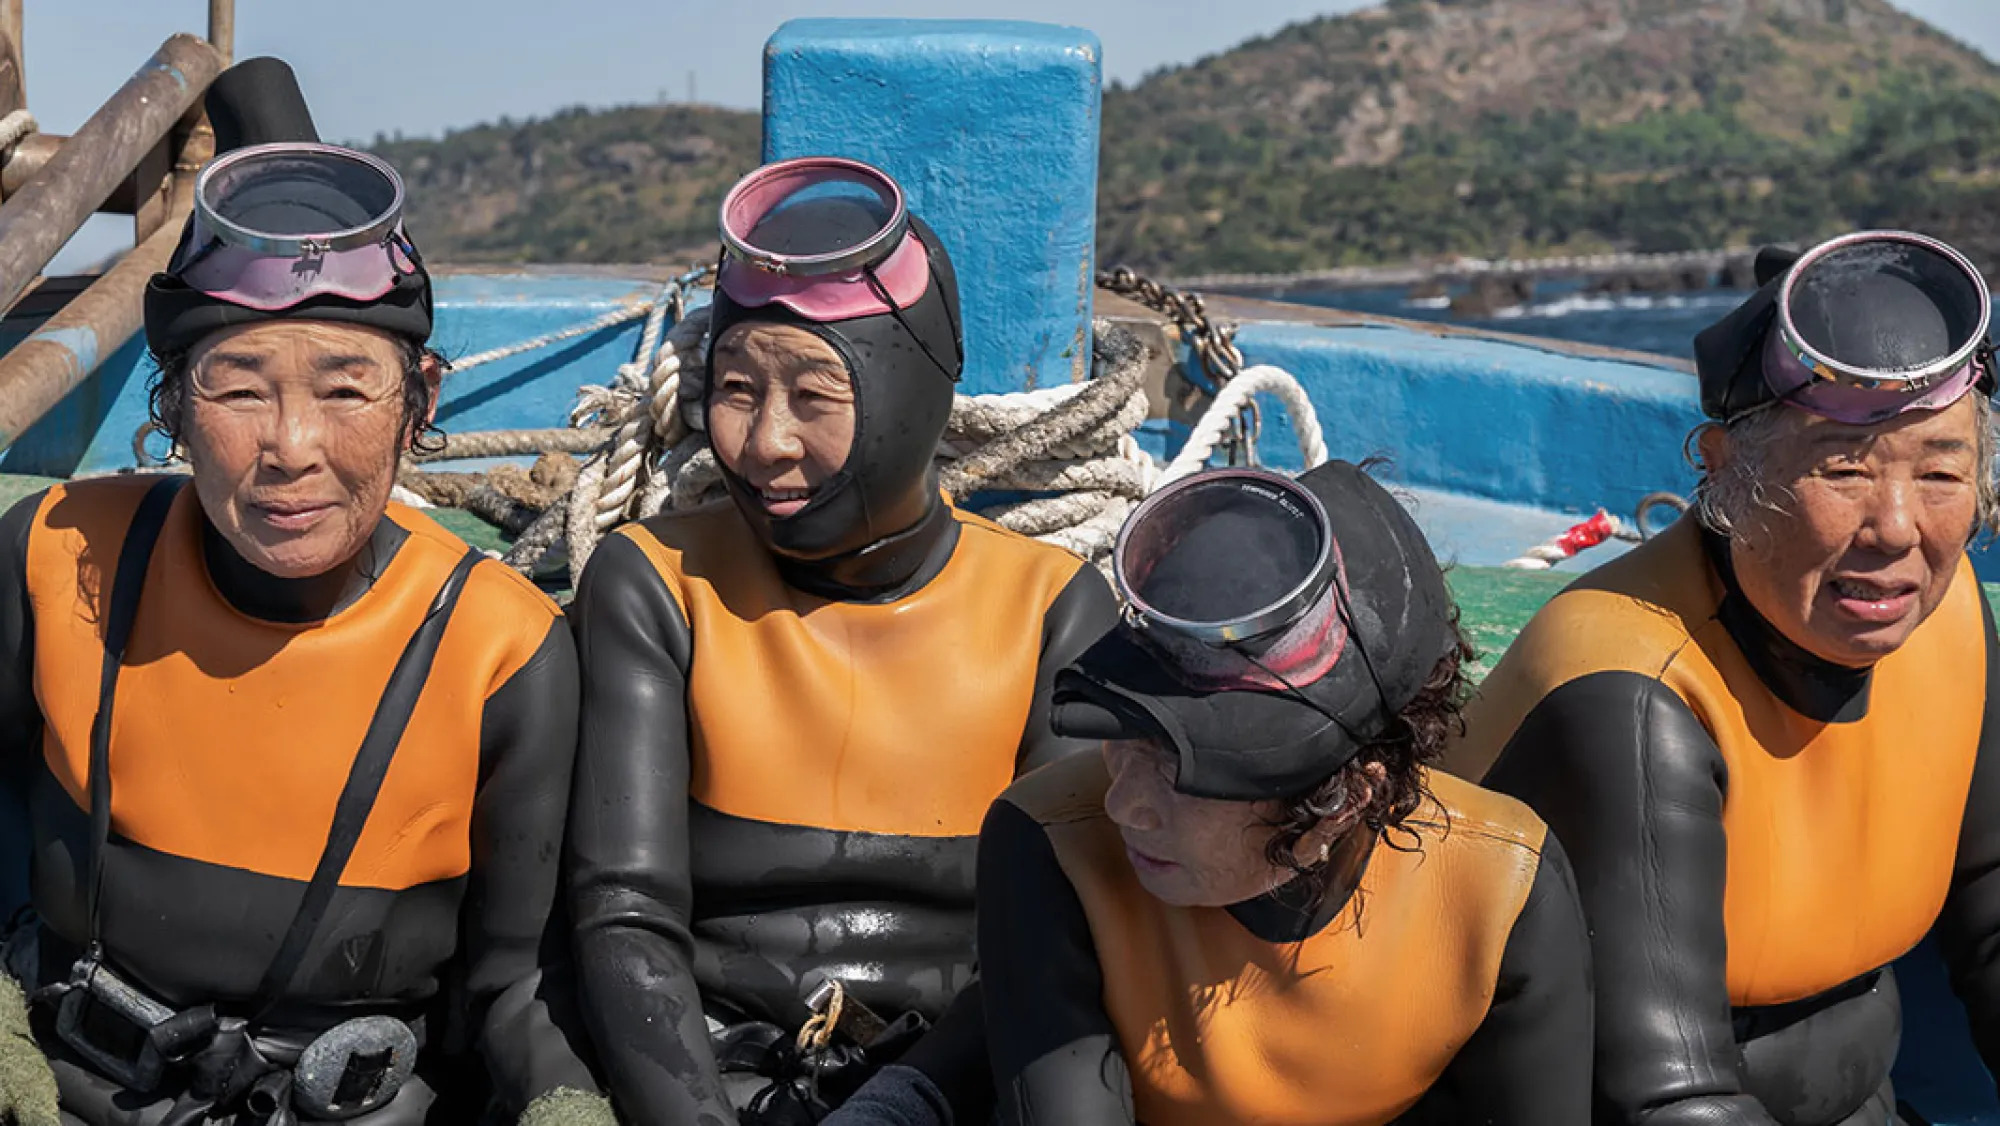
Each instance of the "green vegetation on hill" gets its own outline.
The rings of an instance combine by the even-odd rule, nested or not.
[[[1858,225],[1909,225],[1958,240],[1983,261],[2000,264],[2000,67],[1881,0],[1392,0],[1383,7],[1299,24],[1105,95],[1099,230],[1101,259],[1164,272],[1279,271],[1458,254],[1487,256],[1615,249],[1655,251],[1798,239]],[[632,107],[470,129],[438,140],[378,144],[412,179],[414,228],[433,258],[458,262],[691,260],[711,252],[713,215],[723,190],[757,159],[756,115],[699,107]]]

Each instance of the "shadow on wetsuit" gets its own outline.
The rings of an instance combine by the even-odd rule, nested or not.
[[[1946,600],[1900,649],[1867,671],[1832,666],[1799,649],[1763,621],[1735,587],[1724,546],[1689,520],[1572,584],[1537,615],[1484,684],[1447,766],[1533,805],[1569,849],[1594,938],[1598,999],[1598,1122],[1818,1126],[1887,1122],[1895,1107],[1888,1074],[1900,1039],[1900,1012],[1890,965],[1936,924],[1988,1069],[2000,1063],[2000,762],[1995,759],[1995,631],[1969,562],[1962,562]]]
[[[154,554],[117,695],[111,750],[114,812],[101,912],[107,959],[118,973],[175,1009],[213,1002],[224,1016],[253,996],[319,856],[335,802],[391,666],[465,546],[421,514],[394,504],[352,566],[315,579],[281,580],[249,566],[205,521],[191,487],[177,497]],[[558,1085],[592,1090],[566,988],[550,923],[574,739],[575,661],[570,635],[554,605],[505,567],[484,562],[473,569],[379,798],[292,989],[265,1022],[273,1042],[294,1044],[350,1016],[384,1012],[415,1024],[425,1047],[415,1077],[393,1103],[354,1122],[473,1121],[492,1091],[508,1116]],[[0,789],[28,812],[36,931],[12,944],[28,988],[64,978],[86,935],[89,728],[98,703],[102,603],[127,525],[151,477],[71,483],[17,504],[0,521]],[[45,1026],[37,1031],[56,1068],[66,1114],[90,1124],[157,1122],[173,1097],[137,1098],[87,1069]]]
[[[1078,748],[1048,729],[1051,678],[1116,619],[1108,584],[1074,555],[1005,531],[941,500],[930,465],[951,407],[958,330],[955,287],[934,235],[914,224],[932,251],[932,288],[899,318],[880,314],[820,325],[778,308],[740,309],[719,292],[711,339],[748,318],[792,324],[819,335],[846,360],[856,391],[856,430],[847,462],[796,515],[772,520],[752,490],[724,468],[732,500],[622,528],[592,555],[572,610],[584,674],[583,734],[573,809],[570,870],[580,970],[591,1024],[621,1115],[645,1123],[729,1123],[752,1081],[724,1085],[709,1025],[751,1025],[788,1038],[808,1019],[805,994],[827,976],[886,1020],[911,1012],[934,1022],[972,978],[975,834],[989,802],[1020,772]],[[954,1101],[975,1104],[988,1080],[976,1049],[926,1073]]]

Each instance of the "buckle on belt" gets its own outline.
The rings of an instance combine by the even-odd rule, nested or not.
[[[258,1050],[242,1021],[219,1019],[212,1005],[177,1011],[152,998],[118,976],[98,958],[88,955],[76,961],[68,981],[38,992],[37,1000],[56,1003],[56,1035],[102,1076],[135,1093],[150,1094],[161,1088],[168,1067],[188,1062],[194,1071],[191,1092],[205,1101],[243,1101],[243,1117],[252,1122],[287,1122],[293,1107],[309,1119],[340,1122],[376,1110],[392,1101],[412,1076],[420,1048],[414,1030],[404,1021],[381,1014],[353,1018],[331,1027],[308,1042],[291,1068],[273,1067]]]
[[[836,1031],[856,1045],[865,1048],[872,1045],[890,1026],[864,1003],[849,993],[839,978],[825,977],[806,997],[805,1004],[813,1014],[798,1032],[797,1046],[801,1054],[823,1051],[829,1046]]]
[[[180,1014],[140,992],[90,955],[75,962],[69,979],[52,990],[58,997],[55,1031],[60,1039],[108,1078],[133,1091],[147,1094],[159,1088],[169,1058],[156,1032],[181,1033]]]

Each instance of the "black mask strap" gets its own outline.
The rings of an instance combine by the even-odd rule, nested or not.
[[[874,266],[864,266],[862,272],[872,291],[888,309],[889,313],[937,368],[953,383],[958,383],[960,376],[942,362],[908,321],[875,272]],[[932,286],[939,284],[934,269],[928,267]],[[960,368],[963,364],[963,354],[962,343],[955,341],[958,345]]]

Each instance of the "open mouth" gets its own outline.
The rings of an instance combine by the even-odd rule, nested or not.
[[[1902,620],[1912,608],[1918,593],[1916,584],[1890,582],[1854,577],[1836,577],[1829,580],[1828,587],[1837,609],[1844,615],[1863,622],[1885,624]]]
[[[783,488],[766,486],[757,489],[757,495],[768,513],[774,517],[784,517],[796,514],[808,504],[817,490],[811,487]]]

